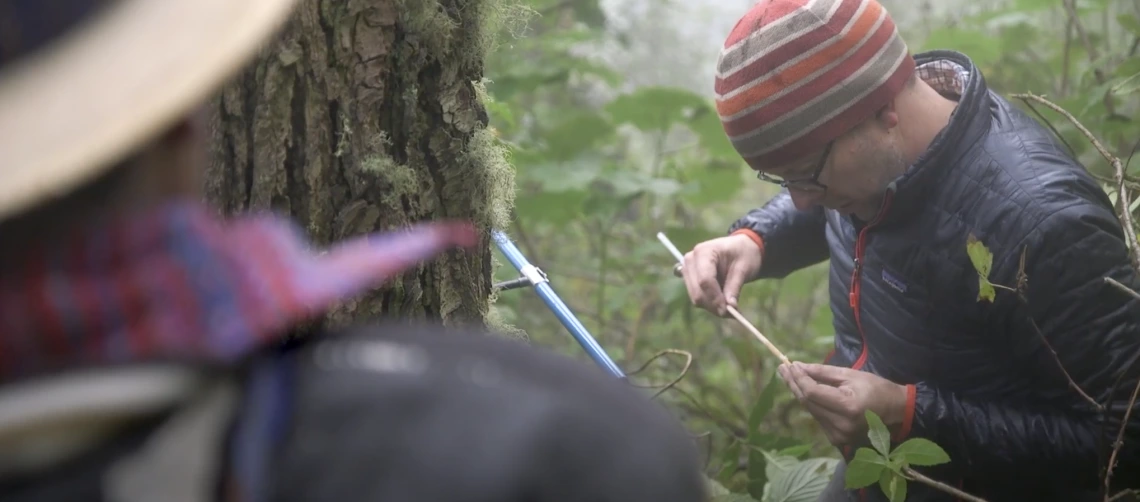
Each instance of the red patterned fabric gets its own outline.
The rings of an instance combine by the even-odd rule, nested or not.
[[[126,218],[99,228],[89,228],[67,239],[65,245],[48,248],[28,248],[22,259],[0,264],[0,382],[59,368],[142,360],[167,359],[225,362],[239,358],[282,335],[292,325],[321,314],[341,300],[348,299],[449,248],[475,245],[477,238],[470,224],[446,222],[422,225],[403,232],[373,235],[345,242],[321,254],[314,251],[291,221],[271,214],[250,215],[227,222],[215,218],[209,209],[193,202],[176,202],[153,214]]]

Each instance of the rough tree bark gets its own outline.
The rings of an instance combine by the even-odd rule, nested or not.
[[[295,217],[317,243],[325,244],[362,233],[400,228],[415,222],[445,218],[471,218],[483,229],[504,227],[513,194],[513,174],[487,125],[481,90],[483,59],[496,13],[491,0],[304,0],[276,42],[265,48],[256,62],[222,91],[213,108],[213,164],[206,179],[208,199],[228,215],[243,210],[272,208]],[[441,320],[446,324],[485,325],[491,288],[492,258],[488,231],[478,252],[455,252],[397,278],[373,294],[330,315],[334,322],[369,316]]]

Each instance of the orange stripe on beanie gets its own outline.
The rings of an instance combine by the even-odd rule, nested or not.
[[[787,163],[819,150],[829,141],[841,135],[869,117],[896,96],[914,72],[915,62],[887,12],[876,0],[760,0],[736,24],[727,38],[719,57],[715,84],[716,106],[726,133],[739,154],[755,169]]]

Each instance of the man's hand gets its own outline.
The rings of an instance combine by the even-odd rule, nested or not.
[[[727,315],[726,305],[737,306],[737,298],[745,282],[756,276],[761,266],[761,251],[754,241],[744,235],[731,235],[714,239],[700,243],[684,256],[683,276],[688,293],[693,304],[723,317]]]
[[[864,414],[865,410],[871,410],[879,416],[889,428],[894,428],[903,422],[907,398],[907,388],[870,373],[834,366],[794,362],[790,365],[784,364],[778,368],[779,375],[787,384],[800,403],[804,405],[822,427],[829,440],[834,446],[841,447],[857,443],[865,436],[868,428]]]

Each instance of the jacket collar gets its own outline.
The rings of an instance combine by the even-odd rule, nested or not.
[[[965,68],[969,75],[963,87],[962,94],[947,126],[938,134],[918,160],[888,187],[890,203],[879,222],[885,224],[900,221],[914,214],[923,205],[929,203],[932,192],[942,185],[942,178],[954,170],[962,168],[962,161],[989,131],[991,125],[990,100],[989,91],[979,68],[965,55],[959,52],[947,50],[935,50],[914,55],[917,66],[938,60],[948,60]]]
[[[439,223],[414,227],[406,232],[359,237],[322,252],[315,250],[291,221],[271,214],[250,214],[227,221],[217,219],[211,209],[194,202],[179,201],[146,215],[129,215],[100,226],[83,229],[56,246],[30,246],[21,257],[0,265],[0,383],[58,370],[87,366],[165,360],[225,365],[281,338],[293,325],[318,317],[338,304],[451,247],[474,245],[477,236],[467,224]]]

